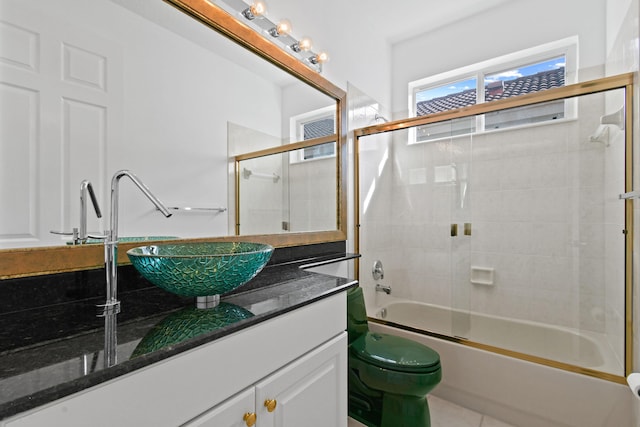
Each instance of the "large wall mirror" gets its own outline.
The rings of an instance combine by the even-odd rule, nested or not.
[[[164,219],[129,180],[120,182],[119,236],[169,236],[200,240],[255,240],[281,247],[346,239],[344,113],[345,92],[243,23],[241,17],[203,0],[3,0],[0,10],[0,197],[3,207],[0,217],[0,278],[97,268],[103,264],[102,245],[68,245],[69,238],[49,231],[71,232],[80,222],[80,188],[82,180],[90,180],[104,217],[99,219],[89,206],[87,229],[94,233],[105,232],[109,223],[111,175],[124,168],[136,174],[175,214]],[[285,173],[286,188],[311,188],[315,174],[303,171],[319,167],[331,175],[334,192],[324,217],[297,221],[314,225],[289,227],[294,215],[280,222],[280,229],[244,222],[245,233],[237,228],[237,211],[244,208],[236,197],[236,175],[233,167],[236,157],[265,150],[286,151],[288,146],[298,149],[279,155],[294,173]],[[331,116],[335,126],[333,152],[312,161],[296,161],[303,138],[294,131],[307,117]],[[289,197],[281,212],[301,212],[297,202],[306,203],[305,197]],[[135,244],[121,243],[120,261],[126,261],[125,249]]]

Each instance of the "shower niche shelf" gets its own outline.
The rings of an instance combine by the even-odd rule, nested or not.
[[[494,286],[494,268],[487,267],[471,266],[470,282],[473,284],[488,286]]]

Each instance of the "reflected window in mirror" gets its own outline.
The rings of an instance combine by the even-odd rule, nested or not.
[[[336,113],[335,108],[329,106],[291,117],[291,139],[297,141],[306,141],[336,134]],[[322,158],[335,157],[336,153],[336,142],[329,142],[307,147],[301,150],[297,150],[291,153],[290,159],[292,163],[317,159]]]

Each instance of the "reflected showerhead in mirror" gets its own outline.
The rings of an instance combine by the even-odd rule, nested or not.
[[[374,121],[379,122],[377,121],[382,121],[386,123],[390,122],[389,121],[387,118],[377,113],[376,114],[374,118]]]

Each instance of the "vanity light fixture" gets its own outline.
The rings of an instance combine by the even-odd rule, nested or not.
[[[291,21],[284,19],[278,21],[272,20],[266,16],[267,6],[263,0],[253,0],[245,2],[247,0],[208,0],[210,4],[214,4],[231,14],[236,16],[240,15],[248,27],[264,36],[268,33],[270,41],[287,52],[312,69],[318,72],[322,72],[322,64],[328,60],[328,56],[325,52],[316,53],[312,51],[312,43],[309,37],[296,38],[291,35],[292,29]]]

